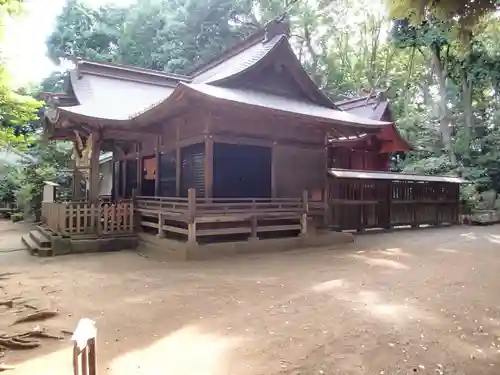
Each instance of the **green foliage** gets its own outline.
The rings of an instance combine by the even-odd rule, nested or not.
[[[461,29],[470,31],[480,22],[482,18],[490,13],[500,9],[500,2],[493,0],[442,0],[438,1],[428,0],[388,0],[389,10],[390,16],[395,19],[409,19],[413,23],[418,25],[431,14],[436,17],[444,21],[456,21]]]
[[[10,146],[19,147],[23,147],[29,142],[29,138],[28,134],[33,124],[38,118],[38,113],[42,103],[29,96],[13,91],[10,86],[10,78],[4,67],[0,61],[0,147]],[[18,0],[0,0],[0,24],[3,24],[2,18],[15,15],[21,10],[22,1]],[[2,27],[0,25],[0,33]]]
[[[127,9],[113,6],[103,6],[96,9],[88,6],[84,3],[78,0],[69,0],[63,10],[57,19],[56,27],[54,31],[47,41],[48,55],[54,62],[59,63],[60,59],[69,56],[97,61],[106,61],[110,62],[115,60],[120,37],[125,19]]]
[[[65,57],[71,56],[96,61],[104,61],[120,63],[158,70],[166,70],[172,72],[187,73],[200,63],[208,60],[247,35],[258,26],[248,21],[251,17],[253,2],[248,0],[231,1],[227,0],[186,1],[168,0],[139,0],[129,8],[110,6],[93,8],[78,0],[70,0],[58,18],[56,28],[47,41],[49,56],[56,62]]]
[[[24,218],[24,213],[22,212],[17,212],[12,214],[11,215],[11,221],[14,222],[18,222],[23,220]]]
[[[16,201],[15,191],[19,188],[18,174],[16,169],[10,166],[2,166],[0,169],[0,202],[14,204]]]
[[[422,0],[390,0],[388,13],[380,6],[384,0],[343,0],[314,2],[266,0],[139,0],[128,8],[113,6],[92,8],[77,0],[70,0],[59,18],[55,29],[47,44],[50,56],[56,61],[68,54],[90,60],[107,61],[172,72],[188,73],[195,67],[286,11],[292,23],[292,44],[299,58],[314,80],[335,100],[376,90],[383,90],[390,99],[393,115],[401,133],[415,148],[405,156],[394,157],[395,169],[427,174],[460,174],[475,183],[463,189],[464,198],[470,199],[478,192],[500,189],[500,23],[497,17],[489,14],[496,6],[491,1],[449,0],[436,1]],[[58,91],[63,88],[64,78],[57,72],[42,84],[41,91]],[[58,176],[45,170],[37,172],[39,176]],[[464,29],[467,33],[466,44],[462,38]]]
[[[18,178],[18,189],[16,193],[20,200],[19,205],[24,207],[29,206],[31,210],[36,211],[41,207],[41,194],[46,181],[56,182],[62,185],[68,185],[69,176],[67,171],[70,166],[71,158],[72,144],[64,142],[48,142],[41,140],[36,140],[33,145],[27,153],[30,157],[30,160],[24,162]]]

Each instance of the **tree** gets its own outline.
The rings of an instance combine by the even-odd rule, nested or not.
[[[70,56],[96,61],[114,62],[152,69],[181,73],[187,73],[200,63],[209,59],[243,38],[258,26],[245,21],[251,18],[253,4],[251,0],[206,0],[202,1],[188,0],[139,0],[129,8],[110,6],[95,8],[90,7],[79,0],[70,0],[57,20],[56,28],[47,41],[49,56],[55,61]]]
[[[69,0],[63,9],[62,13],[58,16],[55,29],[48,39],[47,43],[48,55],[57,65],[61,59],[71,56],[78,58],[88,59],[94,61],[105,61],[110,62],[115,61],[120,38],[123,31],[123,26],[127,12],[126,8],[111,6],[102,6],[98,8],[91,7],[79,0]]]
[[[471,32],[474,27],[479,23],[481,19],[496,10],[500,10],[500,2],[493,0],[442,0],[438,1],[428,0],[388,0],[390,16],[395,19],[407,19],[418,25],[429,18],[430,14],[445,22],[456,21],[460,29]]]
[[[32,122],[37,120],[39,110],[41,103],[29,96],[23,95],[12,90],[10,86],[10,78],[4,66],[0,64],[0,147],[11,146],[21,146],[27,142],[27,130]],[[0,0],[0,22],[2,17],[13,16],[20,11],[21,0]],[[0,35],[3,34],[1,26],[0,28]]]

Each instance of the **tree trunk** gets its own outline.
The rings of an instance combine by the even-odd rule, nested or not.
[[[306,47],[310,55],[312,63],[311,68],[313,79],[317,85],[320,85],[320,80],[321,82],[320,76],[318,71],[319,63],[319,58],[315,50],[314,49],[312,40],[309,28],[309,25],[305,24],[304,25],[304,39]]]
[[[451,131],[449,110],[447,106],[447,73],[441,61],[439,47],[430,49],[433,51],[431,53],[434,71],[436,76],[439,89],[440,98],[439,101],[439,119],[440,131],[444,146],[449,156],[452,166],[457,164],[456,156],[453,149],[452,135]]]
[[[470,145],[472,137],[472,121],[473,117],[472,108],[472,82],[466,78],[468,77],[464,72],[462,83],[462,96],[464,115],[465,138],[465,142],[466,146],[465,154],[469,159],[470,155]]]

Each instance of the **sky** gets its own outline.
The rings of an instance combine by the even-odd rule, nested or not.
[[[46,57],[46,52],[45,41],[51,33],[56,21],[56,17],[60,14],[66,0],[25,0],[24,13],[14,19],[7,19],[5,26],[4,40],[2,43],[2,56],[6,62],[6,66],[12,78],[12,84],[15,86],[22,86],[32,82],[39,82],[57,67]],[[97,6],[108,3],[122,4],[125,5],[130,4],[133,0],[85,0],[90,5]]]

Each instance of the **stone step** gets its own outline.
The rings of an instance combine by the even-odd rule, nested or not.
[[[30,235],[23,235],[22,238],[21,237],[23,243],[27,248],[31,255],[36,255],[38,254],[39,248],[36,242],[32,239]]]
[[[39,248],[50,248],[51,246],[51,240],[47,239],[47,237],[37,229],[30,231],[29,236],[30,234],[31,239],[37,244]]]
[[[53,250],[50,248],[42,248],[38,250],[38,256],[41,257],[46,257],[53,256]]]
[[[49,229],[41,225],[36,225],[36,229],[45,237],[47,238],[47,240],[51,241],[52,236],[56,235]]]

